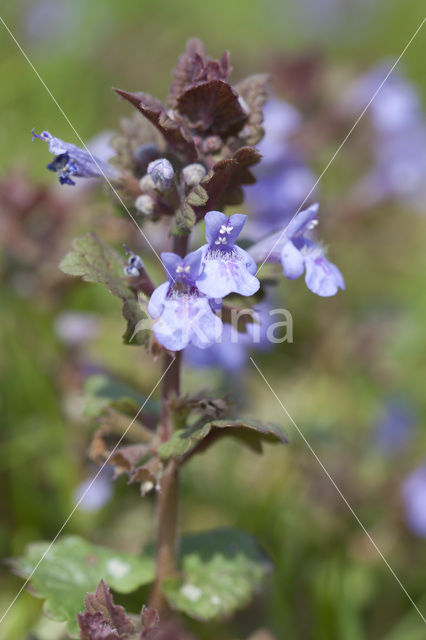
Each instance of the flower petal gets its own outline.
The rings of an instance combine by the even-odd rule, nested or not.
[[[179,351],[183,349],[190,343],[202,348],[206,347],[214,343],[220,336],[222,329],[221,320],[213,313],[208,302],[207,298],[184,295],[166,299],[161,316],[155,325],[153,329],[158,341],[167,349],[174,351]]]
[[[202,266],[203,252],[201,247],[199,249],[190,253],[185,256],[184,261],[185,265],[189,266],[190,270],[188,276],[191,280],[195,282],[195,281],[200,274]]]
[[[292,238],[298,233],[307,230],[309,223],[317,216],[319,207],[317,202],[306,209],[297,214],[289,223],[285,229],[285,234],[288,239]]]
[[[306,274],[305,279],[307,287],[313,292],[320,296],[326,297],[335,295],[339,288],[345,290],[345,283],[342,275],[337,266],[327,260],[324,256],[315,258],[307,255],[305,259]]]
[[[170,285],[168,281],[158,286],[153,292],[150,299],[148,306],[148,312],[150,316],[154,319],[158,318],[161,314],[163,310],[165,301]]]
[[[293,243],[289,240],[284,245],[281,252],[281,258],[284,274],[288,279],[295,279],[301,276],[305,269],[305,260],[301,252],[297,249]]]
[[[209,211],[205,216],[205,237],[206,241],[209,245],[214,244],[215,240],[216,240],[222,225],[227,224],[228,220],[227,216],[223,213],[218,211]]]
[[[238,254],[243,261],[244,261],[248,271],[252,274],[255,275],[257,271],[257,265],[255,261],[251,255],[240,247],[236,245],[234,249]]]
[[[167,277],[169,281],[174,282],[176,278],[176,269],[183,264],[183,259],[175,253],[171,252],[161,252],[161,258]]]
[[[253,264],[246,252],[239,248],[234,247],[233,251],[225,251],[215,250],[206,252],[204,262],[204,268],[201,276],[197,281],[197,285],[200,291],[210,298],[222,298],[232,292],[235,292],[245,296],[252,296],[259,288],[260,284],[258,279],[251,273],[247,266],[248,263],[251,269]]]

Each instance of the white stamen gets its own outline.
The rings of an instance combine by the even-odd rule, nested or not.
[[[190,271],[190,266],[188,265],[184,266],[180,265],[176,268],[176,273],[179,274],[184,273],[188,274]]]
[[[222,236],[223,237],[219,237],[215,242],[216,245],[227,244],[227,240],[226,238]]]
[[[319,221],[317,218],[313,219],[307,226],[307,228],[310,230],[314,229],[317,225],[318,225]]]

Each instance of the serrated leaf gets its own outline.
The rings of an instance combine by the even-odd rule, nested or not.
[[[224,53],[220,60],[213,60],[207,56],[203,43],[198,38],[191,38],[187,43],[185,52],[181,55],[173,72],[174,80],[170,88],[170,92],[167,101],[170,105],[174,107],[179,96],[183,94],[185,90],[200,82],[216,79],[226,80],[231,71],[228,52]]]
[[[237,93],[228,82],[218,79],[214,79],[209,81],[196,84],[182,93],[177,100],[177,109],[180,115],[185,118],[190,127],[215,135],[223,136],[231,132],[239,131],[247,120],[247,114],[244,109]]]
[[[251,421],[244,419],[222,419],[208,422],[204,424],[199,424],[176,431],[168,441],[158,447],[158,455],[164,459],[181,456],[187,456],[198,450],[204,449],[221,436],[232,436],[241,440],[256,452],[262,452],[262,441],[287,443],[287,439],[280,426],[267,424],[257,421]]]
[[[163,590],[171,606],[196,619],[207,621],[228,616],[236,610],[245,606],[259,589],[271,566],[269,560],[251,535],[242,531],[231,529],[218,529],[213,531],[183,536],[180,555],[181,576],[166,580],[163,586]]]
[[[88,593],[85,598],[85,602],[86,610],[82,613],[78,614],[78,623],[81,630],[80,635],[80,640],[116,640],[120,638],[129,638],[129,635],[135,631],[135,627],[131,618],[127,616],[125,609],[120,605],[116,605],[109,589],[102,579],[97,588],[95,593]]]
[[[123,273],[124,264],[119,255],[105,242],[94,233],[90,233],[74,239],[71,251],[64,257],[59,266],[62,271],[69,275],[82,277],[84,281],[104,284],[111,293],[123,301],[122,312],[127,322],[127,329],[123,337],[126,343],[130,343],[130,337],[135,336],[131,344],[148,344],[150,337],[150,331],[139,330],[135,333],[136,325],[147,318],[138,301],[136,294],[129,285]]]
[[[148,94],[140,92],[133,93],[117,89],[114,89],[118,95],[127,100],[155,126],[162,135],[169,146],[177,152],[183,155],[190,162],[194,162],[198,156],[197,150],[189,132],[182,126],[168,116],[166,107],[158,100]]]
[[[35,596],[46,600],[44,607],[46,615],[57,621],[66,621],[71,637],[78,637],[77,614],[84,610],[84,600],[86,593],[95,591],[100,581],[104,580],[106,584],[119,593],[130,593],[142,585],[151,583],[154,578],[154,561],[151,556],[141,557],[94,545],[77,536],[67,536],[57,542],[49,549],[49,543],[43,542],[32,544],[27,548],[25,556],[15,559],[10,563],[17,574],[26,579],[33,573],[30,583],[31,591]]]
[[[216,163],[207,177],[203,180],[202,185],[208,195],[208,202],[197,210],[198,217],[202,217],[205,212],[214,208],[241,202],[242,192],[240,185],[245,185],[257,182],[249,168],[259,162],[262,156],[254,147],[245,146],[236,151],[231,158],[224,159]]]

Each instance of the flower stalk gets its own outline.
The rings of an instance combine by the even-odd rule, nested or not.
[[[156,571],[155,580],[151,595],[151,606],[155,607],[163,616],[167,611],[168,607],[162,591],[163,582],[175,573],[177,569],[179,502],[179,470],[178,463],[172,459],[167,465],[162,476],[157,498],[156,512]],[[164,357],[164,367],[165,373],[162,386],[162,401],[161,420],[158,430],[158,436],[161,441],[166,441],[171,437],[173,430],[173,418],[169,401],[171,397],[179,395],[180,385],[181,353],[177,351],[173,357],[167,352]],[[187,252],[189,236],[174,236],[173,249],[175,253],[183,257]]]

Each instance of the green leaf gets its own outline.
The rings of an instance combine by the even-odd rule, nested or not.
[[[192,206],[200,206],[205,204],[208,200],[208,196],[207,192],[201,185],[197,185],[191,190],[186,199],[187,203]]]
[[[176,431],[168,441],[159,446],[158,453],[160,457],[167,458],[187,455],[210,444],[221,436],[229,435],[240,439],[251,448],[258,452],[262,452],[262,441],[287,443],[287,438],[279,425],[268,424],[244,419],[222,419],[208,422],[204,424],[199,424]],[[208,441],[202,442],[208,437]]]
[[[181,545],[181,576],[166,580],[163,586],[163,590],[172,607],[181,611],[194,618],[206,621],[227,616],[236,610],[245,606],[259,589],[266,575],[271,569],[270,562],[253,537],[245,532],[232,529],[217,529],[217,530],[184,536]]]
[[[189,231],[194,225],[196,221],[196,216],[194,211],[192,207],[186,202],[184,202],[181,207],[177,210],[175,220],[176,229],[177,233],[184,233]]]
[[[59,265],[63,272],[70,275],[82,277],[84,281],[104,284],[111,293],[123,301],[122,312],[128,324],[123,339],[126,344],[149,344],[150,331],[137,328],[138,323],[147,319],[147,315],[142,309],[136,294],[130,286],[123,272],[124,264],[119,255],[106,243],[94,233],[87,233],[86,235],[75,238],[72,244],[72,248]]]
[[[123,413],[134,416],[145,402],[147,397],[122,381],[113,379],[101,374],[97,374],[88,378],[85,384],[84,393],[84,397],[85,403],[84,412],[87,417],[95,418],[101,415],[108,407],[112,407]],[[158,403],[154,400],[149,400],[145,406],[145,412],[155,414],[159,409]]]
[[[101,579],[114,590],[120,593],[130,593],[142,585],[150,583],[154,578],[154,562],[152,557],[138,557],[133,555],[94,545],[77,536],[67,536],[55,543],[47,553],[50,543],[44,542],[32,544],[27,548],[25,556],[12,560],[11,564],[16,573],[26,579],[34,572],[30,582],[31,592],[37,597],[45,599],[44,610],[47,615],[57,621],[67,621],[69,631],[73,637],[78,637],[77,614],[84,610],[84,600],[86,593],[95,591]],[[45,553],[43,560],[36,566]]]

